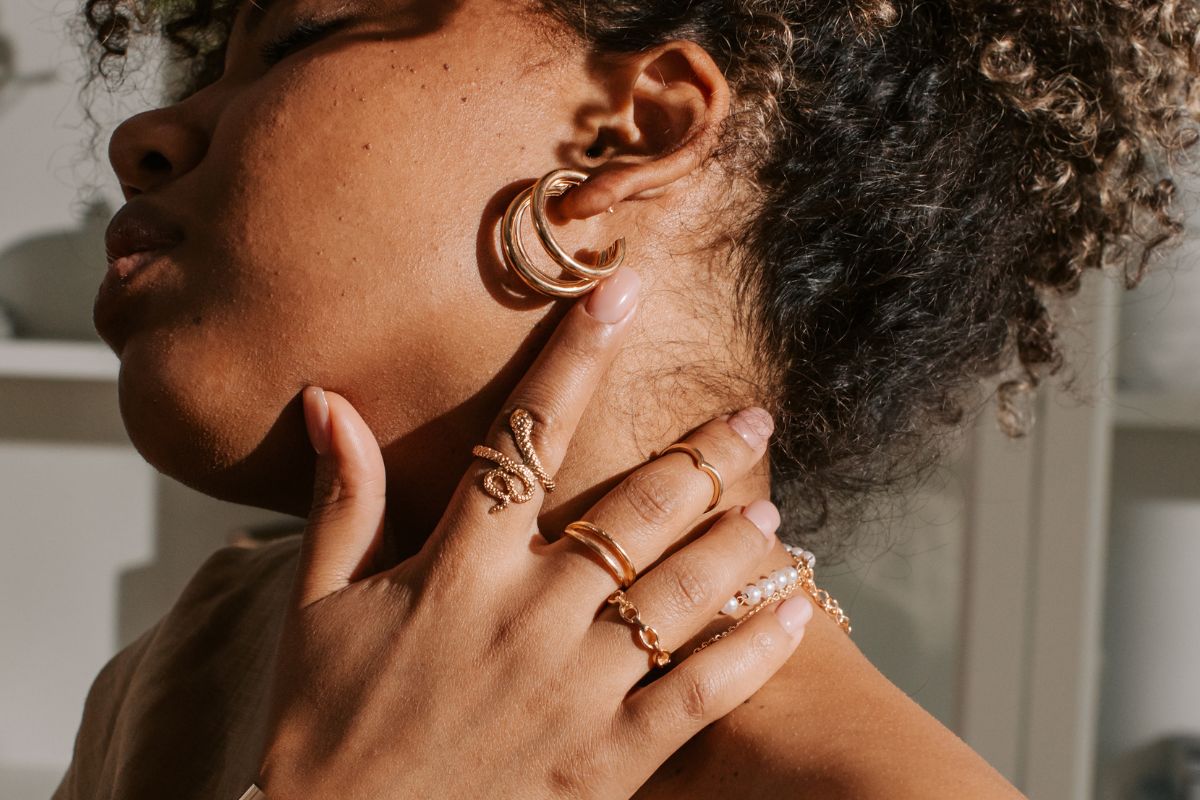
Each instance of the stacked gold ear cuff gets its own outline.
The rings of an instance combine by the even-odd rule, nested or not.
[[[625,239],[621,236],[602,251],[595,265],[585,264],[570,256],[555,240],[546,213],[546,198],[563,194],[572,186],[578,185],[588,178],[587,173],[568,169],[555,169],[518,194],[506,209],[501,226],[502,250],[506,264],[526,285],[538,292],[549,296],[566,298],[577,297],[590,291],[601,280],[614,274],[625,257]],[[520,232],[525,213],[531,207],[535,230],[546,252],[567,274],[574,275],[575,279],[549,276],[534,266],[524,246]]]

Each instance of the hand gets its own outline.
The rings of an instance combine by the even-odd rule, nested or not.
[[[378,443],[359,415],[341,395],[309,388],[303,393],[306,415],[319,454],[313,507],[304,535],[294,590],[278,648],[268,730],[259,782],[270,800],[345,798],[628,798],[690,737],[746,700],[785,662],[798,643],[813,606],[801,594],[777,605],[784,613],[762,613],[647,684],[651,656],[607,599],[618,584],[587,547],[567,535],[550,542],[536,528],[542,489],[533,500],[489,514],[496,501],[481,489],[483,475],[496,465],[479,458],[462,478],[437,528],[418,554],[394,567],[367,575],[384,528],[385,471]],[[694,525],[711,500],[712,484],[685,454],[667,454],[632,472],[584,516],[617,538],[641,573],[626,594],[667,650],[686,642],[713,618],[772,548],[779,513],[765,500],[723,513],[706,533],[646,570]],[[602,286],[572,308],[492,426],[486,444],[521,462],[507,425],[513,408],[533,414],[533,447],[551,476],[562,463],[570,438],[633,316],[638,277],[629,273]],[[763,458],[770,427],[766,413],[752,408],[731,418],[710,421],[687,438],[733,484]]]

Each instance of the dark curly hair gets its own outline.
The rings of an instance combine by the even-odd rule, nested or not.
[[[570,43],[602,54],[640,51],[677,38],[703,45],[724,72],[735,97],[715,158],[756,187],[756,199],[729,231],[745,315],[769,374],[767,396],[778,425],[772,453],[776,493],[792,524],[782,535],[792,541],[830,527],[879,490],[918,477],[939,456],[940,433],[961,421],[983,379],[996,376],[1000,424],[1014,436],[1026,429],[1021,405],[1043,377],[1062,368],[1050,300],[1075,293],[1087,269],[1109,267],[1136,286],[1152,253],[1182,230],[1169,211],[1177,156],[1196,141],[1197,43],[1200,39],[1200,0],[527,0],[530,9]],[[177,98],[219,77],[236,0],[86,0],[84,13],[98,75],[119,77],[132,36],[146,32],[167,40],[183,69]],[[821,542],[827,553],[843,540]]]

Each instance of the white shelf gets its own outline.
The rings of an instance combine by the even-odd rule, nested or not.
[[[114,353],[103,342],[84,342],[6,339],[0,341],[0,379],[36,379],[102,381],[116,381],[119,369],[119,361]]]
[[[1200,433],[1200,391],[1123,391],[1118,394],[1115,409],[1115,424],[1119,429],[1180,430]]]

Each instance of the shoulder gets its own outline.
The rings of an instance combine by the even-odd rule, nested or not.
[[[213,551],[191,577],[167,615],[169,617],[197,605],[203,605],[230,595],[255,595],[272,584],[282,581],[290,582],[296,567],[302,536],[297,533],[255,545],[229,545]]]
[[[794,655],[763,687],[732,712],[704,729],[668,760],[636,796],[641,800],[686,796],[697,800],[744,797],[753,792],[783,793],[811,798],[847,798],[852,797],[1013,799],[1022,796],[966,744],[877,671],[833,621],[818,612]]]
[[[53,797],[57,800],[91,796],[96,786],[107,785],[123,756],[120,749],[131,747],[143,728],[166,696],[179,689],[180,676],[196,676],[234,650],[249,651],[261,649],[256,642],[268,642],[277,622],[295,569],[301,536],[297,534],[252,547],[229,545],[211,553],[192,576],[165,615],[105,663],[89,686],[74,743],[71,761]],[[248,652],[238,660],[249,667]]]

